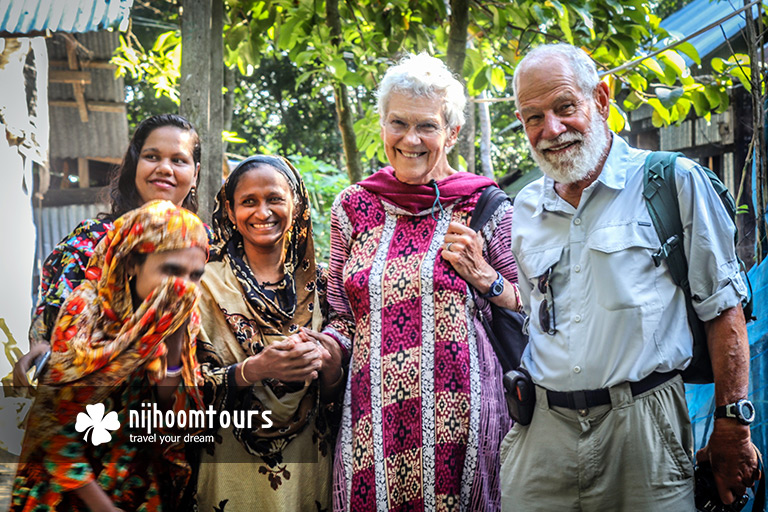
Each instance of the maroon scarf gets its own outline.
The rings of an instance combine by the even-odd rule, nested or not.
[[[367,190],[378,195],[384,200],[414,214],[430,209],[434,203],[436,198],[435,187],[429,184],[413,185],[401,182],[395,177],[393,168],[388,166],[375,173],[358,184]],[[466,172],[458,172],[436,182],[439,193],[440,202],[444,205],[452,203],[494,183],[495,182],[485,177]]]

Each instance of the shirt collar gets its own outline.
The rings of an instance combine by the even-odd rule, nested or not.
[[[612,132],[612,138],[611,149],[597,181],[610,188],[617,190],[621,190],[625,187],[631,148],[624,139]]]

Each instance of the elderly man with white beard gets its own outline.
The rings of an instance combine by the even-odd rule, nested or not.
[[[524,126],[533,158],[546,176],[523,189],[516,198],[512,230],[512,250],[518,263],[520,290],[529,319],[530,341],[522,360],[535,385],[536,404],[530,425],[516,424],[501,444],[503,509],[510,511],[694,511],[693,440],[680,372],[691,360],[693,341],[687,322],[684,294],[672,281],[666,264],[655,266],[651,255],[661,245],[642,197],[643,167],[648,152],[633,148],[607,127],[610,99],[608,86],[599,80],[594,63],[581,49],[559,43],[535,48],[517,66],[513,82],[519,118]],[[734,226],[702,170],[695,162],[679,157],[675,170],[695,312],[705,323],[714,372],[717,407],[747,398],[749,350],[741,301],[747,290],[738,269],[733,240]],[[730,504],[757,476],[757,457],[751,445],[749,427],[732,418],[717,418],[708,444],[696,458],[711,461],[720,498]]]

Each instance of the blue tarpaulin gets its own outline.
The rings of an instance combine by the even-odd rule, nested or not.
[[[768,309],[768,260],[764,260],[761,264],[753,267],[748,274],[753,288],[754,306],[753,314],[757,319],[748,323],[747,327],[750,344],[750,378],[749,397],[756,408],[756,419],[751,429],[752,439],[755,444],[764,455],[768,454]],[[704,446],[712,430],[714,403],[714,385],[692,385],[686,384],[686,396],[693,426],[696,451]],[[751,503],[743,510],[747,512],[751,510]]]

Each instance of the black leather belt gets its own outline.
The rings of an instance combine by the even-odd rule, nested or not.
[[[603,388],[594,390],[585,390],[566,392],[546,391],[549,406],[563,407],[575,410],[587,409],[594,407],[611,403],[609,388]],[[656,387],[676,376],[680,372],[674,371],[662,373],[656,371],[640,381],[629,383],[631,390],[633,396],[639,395]]]

